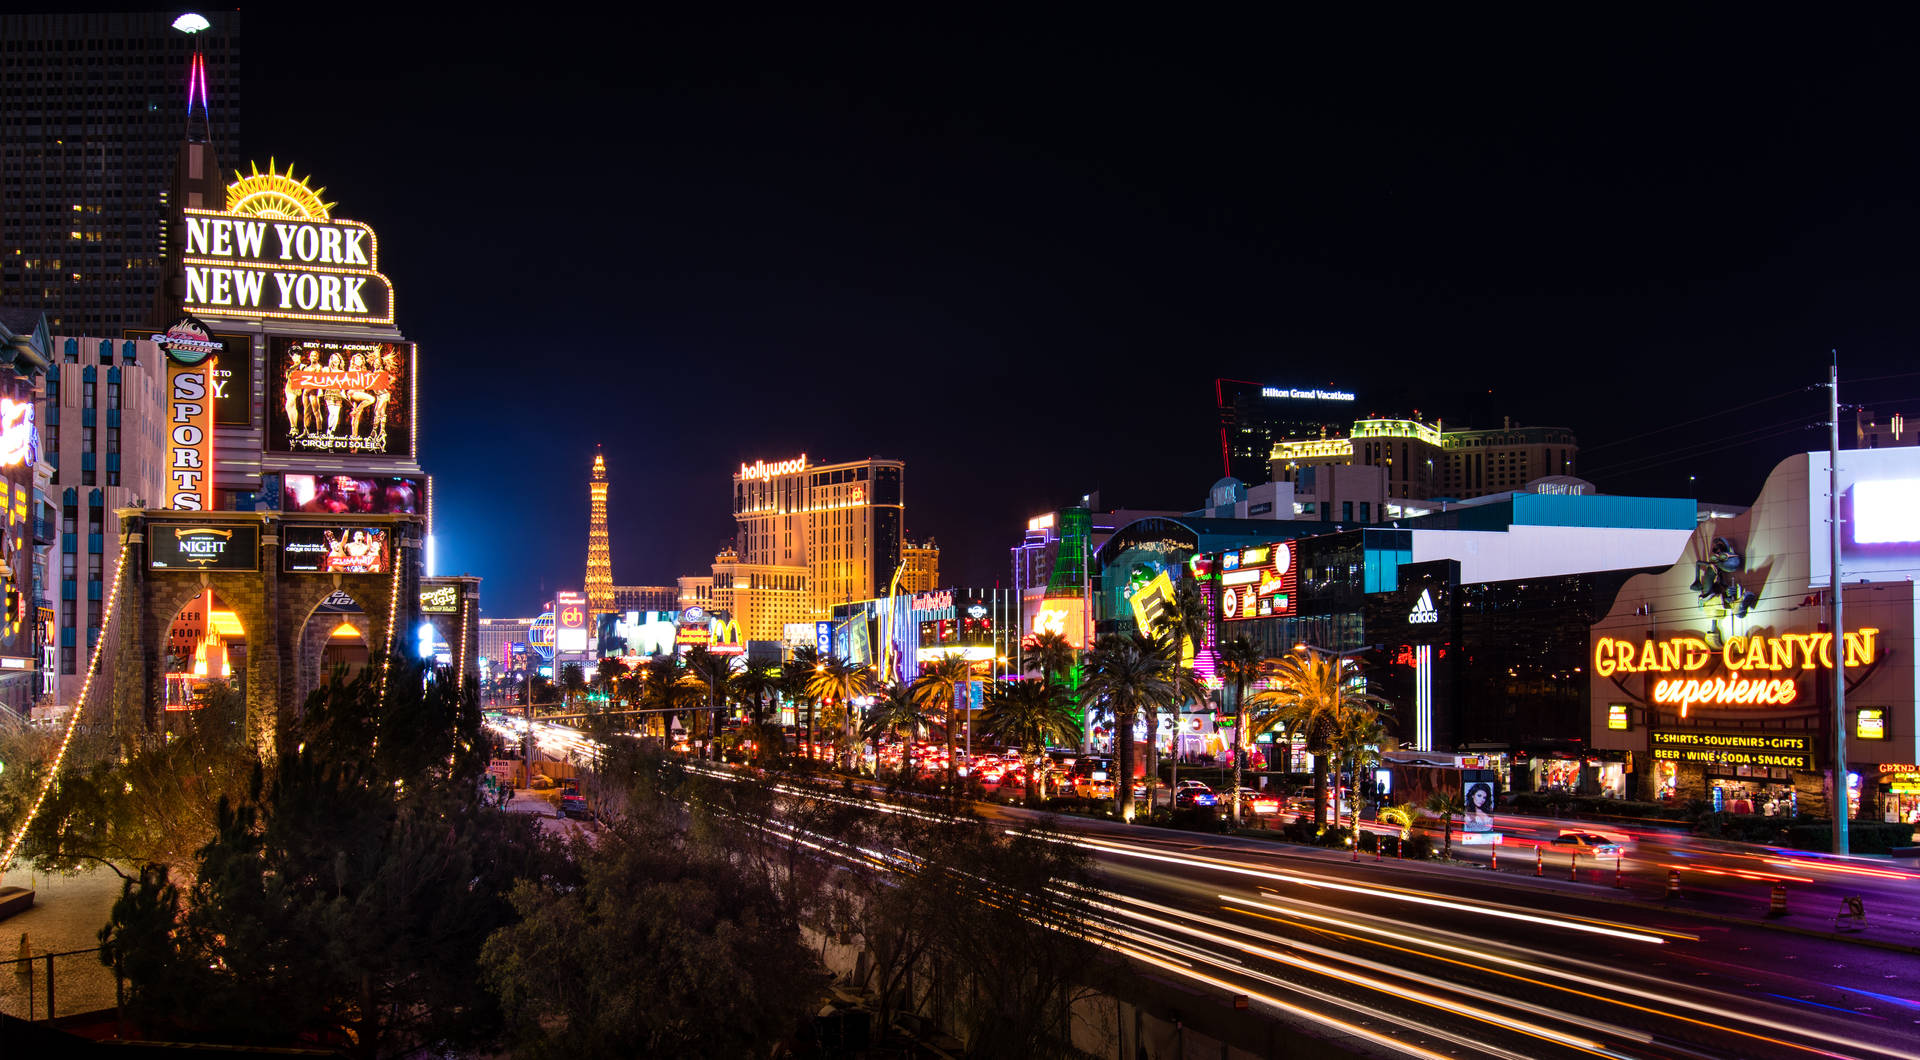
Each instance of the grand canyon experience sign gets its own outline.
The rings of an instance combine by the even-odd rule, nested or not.
[[[1834,637],[1830,631],[1798,634],[1735,636],[1716,649],[1699,637],[1680,637],[1638,641],[1601,636],[1594,642],[1594,672],[1603,678],[1644,672],[1653,678],[1650,699],[1655,704],[1679,707],[1684,718],[1693,706],[1768,708],[1791,706],[1798,696],[1798,675],[1805,671],[1832,670],[1835,664]],[[1873,665],[1878,656],[1878,628],[1865,627],[1845,633],[1844,666],[1849,669]]]
[[[183,211],[185,241],[182,258],[186,310],[201,315],[381,324],[394,322],[391,282],[377,271],[377,239],[370,226],[350,220],[284,219],[190,209]]]

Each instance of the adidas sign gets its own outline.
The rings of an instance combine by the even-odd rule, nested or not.
[[[1439,618],[1437,610],[1431,598],[1430,591],[1423,588],[1421,595],[1407,617],[1410,624],[1438,624]]]

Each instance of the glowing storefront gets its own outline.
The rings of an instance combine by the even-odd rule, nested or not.
[[[1875,819],[1920,811],[1904,788],[1915,756],[1915,576],[1920,570],[1920,448],[1842,451],[1840,461],[1845,636],[1836,639],[1830,626],[1831,565],[1828,545],[1826,453],[1795,455],[1774,468],[1753,507],[1744,514],[1702,522],[1687,553],[1669,569],[1630,578],[1590,636],[1592,745],[1626,761],[1637,798],[1705,799],[1730,812],[1826,814],[1832,789],[1834,746],[1833,676],[1836,665],[1846,673],[1846,755],[1857,816]]]

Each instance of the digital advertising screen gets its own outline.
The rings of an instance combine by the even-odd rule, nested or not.
[[[268,402],[270,414],[269,446],[279,452],[349,456],[411,456],[413,444],[412,374],[414,370],[414,346],[409,343],[364,342],[278,337],[271,339]]]
[[[369,477],[349,475],[321,475],[288,473],[283,475],[282,511],[334,514],[418,514],[424,507],[426,493],[423,480],[417,478],[397,476]]]
[[[259,530],[258,524],[179,524],[153,523],[148,532],[149,568],[155,570],[199,570],[252,571],[257,569]]]
[[[1295,569],[1293,542],[1282,541],[1260,546],[1231,551],[1222,554],[1219,572],[1221,591],[1221,617],[1228,622],[1291,615],[1297,612],[1297,573]]]
[[[284,572],[292,573],[386,573],[389,568],[390,526],[343,526],[285,523],[281,529]]]

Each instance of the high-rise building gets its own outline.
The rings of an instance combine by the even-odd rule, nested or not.
[[[733,478],[734,512],[738,528],[737,542],[740,562],[771,568],[802,568],[809,578],[810,618],[826,618],[834,604],[883,596],[902,560],[904,509],[903,462],[877,458],[826,465],[811,465],[804,453],[793,460],[742,464]]]
[[[712,608],[734,617],[742,641],[780,641],[787,624],[808,622],[812,618],[808,570],[802,567],[754,564],[742,561],[734,548],[724,548],[716,555],[712,568]]]
[[[55,333],[118,337],[124,328],[150,324],[161,283],[171,181],[190,112],[196,138],[238,149],[241,124],[241,12],[215,11],[206,16],[212,27],[190,36],[171,28],[176,13],[8,13],[0,19],[0,246],[0,300],[43,308]],[[195,44],[217,76],[189,73]],[[189,108],[182,103],[197,87],[205,104]]]
[[[1322,438],[1274,441],[1271,453],[1271,478],[1301,485],[1320,468],[1347,466],[1378,467],[1384,474],[1384,493],[1375,511],[1390,513],[1404,502],[1443,499],[1463,500],[1522,489],[1532,480],[1552,476],[1573,476],[1578,452],[1577,438],[1567,428],[1514,426],[1509,420],[1501,428],[1449,430],[1417,420],[1378,417],[1358,420],[1339,433]]]
[[[49,586],[55,616],[56,702],[71,703],[84,683],[87,656],[103,635],[102,612],[107,575],[117,566],[121,537],[118,510],[157,505],[167,490],[165,353],[151,340],[112,340],[87,337],[55,337],[53,363],[47,367],[40,411],[42,448],[52,469],[49,498],[59,521],[57,593]]]
[[[592,465],[590,483],[590,519],[585,581],[589,614],[611,613],[617,609],[611,568],[607,503],[608,483],[603,455],[597,450]]]
[[[614,612],[623,614],[630,611],[645,612],[649,611],[662,612],[679,610],[679,586],[613,586]]]
[[[911,593],[930,592],[939,585],[939,548],[932,538],[921,544],[905,543],[902,549],[901,575],[899,587],[900,591]]]
[[[1343,435],[1352,422],[1355,394],[1337,389],[1275,387],[1240,380],[1216,379],[1216,403],[1219,415],[1223,474],[1253,486],[1269,481],[1273,448],[1279,441],[1313,439]]]
[[[678,586],[677,605],[673,610],[684,611],[692,607],[698,607],[704,610],[711,611],[716,609],[714,580],[710,574],[681,576],[677,580]]]
[[[1436,496],[1465,499],[1520,489],[1535,479],[1551,476],[1574,476],[1578,447],[1577,437],[1567,428],[1517,426],[1508,421],[1499,429],[1443,431],[1442,440],[1446,460],[1436,485]]]

